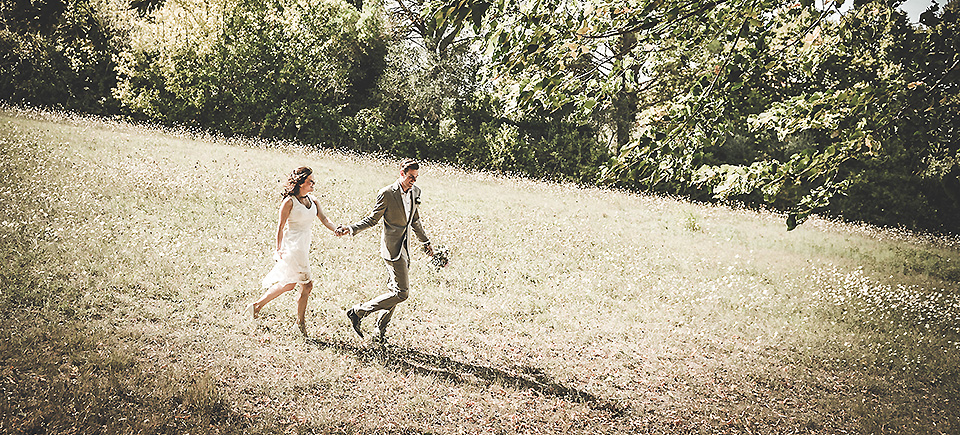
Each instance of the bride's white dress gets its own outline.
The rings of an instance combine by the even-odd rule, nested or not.
[[[297,199],[292,197],[292,207],[283,234],[279,256],[275,256],[276,263],[273,268],[263,279],[262,284],[263,288],[269,288],[277,284],[284,285],[292,283],[306,283],[312,280],[309,265],[308,257],[311,239],[311,230],[313,221],[317,218],[316,201],[315,196],[307,195],[310,200],[310,208],[306,207]]]

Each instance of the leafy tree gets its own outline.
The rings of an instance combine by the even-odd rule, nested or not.
[[[565,114],[542,111],[514,116],[495,94],[497,90],[483,80],[483,60],[473,35],[481,28],[480,18],[489,6],[485,3],[449,2],[428,2],[413,4],[400,0],[390,12],[389,64],[380,80],[379,103],[357,118],[358,143],[363,150],[443,160],[463,166],[549,178],[561,178],[589,182],[595,175],[598,155],[594,129],[587,125],[570,121]]]
[[[396,0],[396,6],[393,10],[393,16],[399,24],[399,33],[404,34],[426,50],[441,57],[445,57],[449,52],[454,54],[463,49],[465,44],[469,44],[472,39],[462,34],[468,24],[472,24],[473,29],[478,30],[482,24],[481,20],[491,4],[485,1],[472,2],[464,0],[431,1],[419,3],[412,3],[407,0]]]
[[[880,7],[861,8],[862,13],[851,17],[849,39],[851,48],[858,49],[849,61],[854,67],[846,74],[870,85],[863,93],[864,118],[872,128],[866,129],[872,136],[847,172],[851,185],[847,196],[838,199],[834,212],[863,218],[889,225],[900,225],[958,232],[960,225],[954,217],[959,213],[960,173],[960,67],[960,2],[952,1],[941,11],[935,5],[923,15],[924,26],[917,28],[907,25],[902,17]],[[875,75],[864,74],[863,70],[877,70]]]
[[[113,57],[119,50],[121,31],[112,19],[111,4],[85,0],[2,0],[0,4],[0,99],[9,102],[53,106],[102,114],[116,112],[117,103],[110,94],[115,82]]]
[[[934,28],[916,29],[908,24],[903,14],[882,3],[864,3],[839,21],[816,27],[823,30],[806,38],[804,50],[797,53],[805,80],[804,90],[772,103],[767,110],[750,120],[754,128],[774,130],[779,138],[794,137],[800,134],[814,134],[819,147],[796,154],[789,163],[800,163],[792,168],[778,167],[774,175],[802,175],[812,184],[821,184],[801,200],[797,217],[824,205],[837,193],[846,193],[832,209],[836,214],[883,223],[956,231],[956,224],[950,225],[949,216],[957,212],[957,202],[944,201],[944,190],[935,188],[950,180],[949,172],[956,163],[957,88],[939,87],[924,89],[951,74],[941,52],[930,46],[950,40],[937,33],[956,26],[956,18],[949,15]]]
[[[813,1],[731,0],[696,1],[684,0],[443,0],[414,3],[404,0],[388,3],[333,0],[35,0],[0,0],[0,98],[103,113],[123,111],[147,120],[209,128],[228,133],[300,139],[305,142],[449,161],[470,167],[668,192],[697,199],[766,204],[788,212],[788,229],[816,210],[884,224],[960,232],[958,137],[958,0],[925,12],[919,25],[911,25],[897,9],[898,1],[856,0],[850,12],[817,8]]]
[[[379,12],[370,10],[358,11],[348,4],[337,0],[294,1],[290,0],[211,2],[204,0],[169,0],[145,21],[132,49],[124,54],[118,95],[131,113],[168,123],[176,123],[214,128],[227,133],[292,138],[338,146],[350,141],[342,126],[344,117],[359,111],[372,92],[384,66],[385,47],[382,41]]]
[[[634,134],[629,142],[618,141],[614,157],[600,174],[607,183],[672,192],[697,198],[765,203],[789,211],[788,228],[792,228],[813,211],[825,209],[839,194],[856,193],[860,202],[877,176],[896,174],[913,186],[926,179],[952,183],[955,164],[956,89],[945,83],[954,83],[956,50],[954,0],[941,16],[932,11],[926,15],[927,30],[911,27],[893,3],[858,2],[851,13],[838,17],[836,9],[818,10],[811,1],[789,2],[761,1],[715,2],[662,1],[588,2],[585,7],[560,0],[518,1],[500,0],[495,5],[486,37],[499,74],[509,75],[516,101],[528,109],[567,110],[571,105],[585,113],[607,111],[615,123],[630,112],[617,112],[624,94],[638,96]],[[928,227],[945,224],[955,203],[936,202],[942,206],[927,223],[907,222],[899,215],[891,220]],[[851,211],[850,202],[840,201],[833,210],[841,215]],[[902,201],[915,193],[904,189],[887,194]],[[904,215],[916,209],[905,204],[895,205]],[[878,214],[863,213],[859,217],[878,221]],[[931,189],[920,189],[932,202]]]

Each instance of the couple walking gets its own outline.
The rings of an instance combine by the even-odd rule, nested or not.
[[[375,225],[382,219],[384,221],[380,252],[386,264],[389,279],[386,292],[366,302],[355,305],[347,310],[346,314],[357,334],[362,337],[361,320],[369,314],[378,313],[375,340],[384,342],[386,330],[397,304],[407,299],[409,283],[408,275],[410,260],[408,241],[411,229],[428,255],[433,256],[433,250],[419,219],[420,189],[414,185],[419,174],[419,162],[407,158],[400,164],[400,175],[396,182],[380,190],[373,209],[368,216],[350,226],[334,226],[325,215],[316,198],[310,194],[314,189],[315,182],[311,168],[301,167],[290,174],[283,193],[284,198],[280,207],[276,240],[275,265],[262,281],[265,291],[259,300],[248,305],[248,314],[255,318],[266,304],[281,294],[294,289],[298,283],[301,287],[297,307],[298,325],[302,334],[306,336],[305,314],[308,297],[313,287],[308,258],[313,218],[316,217],[337,236],[352,235]]]

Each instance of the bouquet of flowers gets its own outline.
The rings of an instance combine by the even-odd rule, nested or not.
[[[449,263],[449,249],[443,245],[438,245],[433,247],[433,255],[430,259],[429,262],[434,268],[438,270],[448,265]]]

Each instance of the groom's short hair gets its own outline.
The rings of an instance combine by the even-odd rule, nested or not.
[[[417,160],[411,159],[406,159],[401,162],[400,166],[402,172],[406,173],[410,170],[419,170],[419,164]]]

